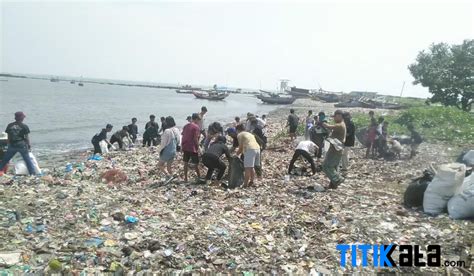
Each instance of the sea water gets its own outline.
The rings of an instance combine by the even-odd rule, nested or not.
[[[197,99],[191,94],[177,94],[175,90],[85,83],[82,87],[67,81],[53,82],[46,80],[11,78],[7,78],[8,81],[0,81],[0,131],[4,131],[8,123],[14,121],[14,112],[23,111],[26,115],[25,123],[29,126],[31,131],[30,138],[34,152],[40,159],[53,155],[93,148],[90,142],[93,135],[101,130],[108,122],[114,126],[113,132],[108,134],[109,138],[116,131],[129,124],[132,117],[137,117],[139,133],[143,133],[145,124],[149,119],[150,114],[156,115],[158,123],[160,117],[173,116],[180,129],[186,122],[186,117],[199,112],[202,105],[207,107],[206,124],[216,121],[223,123],[231,122],[235,116],[241,116],[249,112],[260,115],[265,114],[277,107],[263,104],[253,95],[245,94],[232,94],[223,101],[212,101]]]

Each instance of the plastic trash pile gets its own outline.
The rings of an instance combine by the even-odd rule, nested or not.
[[[404,208],[402,204],[406,181],[420,174],[428,162],[446,163],[450,158],[442,156],[447,147],[432,145],[421,145],[421,154],[412,160],[389,162],[362,159],[364,149],[357,149],[345,182],[336,190],[324,190],[329,183],[321,172],[312,177],[298,176],[286,176],[293,149],[285,142],[272,142],[263,154],[263,177],[251,188],[225,189],[221,187],[182,182],[180,177],[166,185],[160,185],[164,180],[157,168],[158,154],[155,148],[140,148],[122,152],[111,151],[102,158],[94,157],[81,163],[72,163],[53,170],[41,177],[19,177],[6,175],[0,178],[0,273],[25,272],[67,273],[72,272],[200,272],[225,272],[251,275],[260,272],[277,274],[318,272],[329,273],[359,270],[349,266],[344,271],[339,265],[340,255],[335,246],[340,243],[388,244],[393,243],[419,244],[436,243],[442,246],[443,258],[468,260],[474,252],[473,222],[453,219],[443,214],[435,218]],[[395,268],[390,271],[415,272],[445,272],[446,268],[426,268]],[[284,125],[274,122],[268,133],[271,138]],[[180,158],[175,164],[175,172],[179,174],[183,170]],[[374,272],[374,268],[366,267],[363,272]]]

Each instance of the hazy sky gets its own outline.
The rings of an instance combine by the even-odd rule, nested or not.
[[[291,85],[307,88],[319,88],[318,82],[324,89],[335,91],[368,90],[398,95],[404,80],[408,83],[403,94],[422,97],[429,95],[426,89],[410,84],[413,80],[406,67],[414,61],[418,52],[434,42],[461,43],[463,39],[474,39],[474,1],[385,1],[251,2],[140,2],[43,2],[16,2],[0,0],[1,20],[0,71],[8,72],[65,75],[143,81],[198,84],[256,88],[275,88],[279,78],[291,79]]]

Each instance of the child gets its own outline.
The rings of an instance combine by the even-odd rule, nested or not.
[[[371,121],[371,125],[369,127],[367,134],[367,145],[366,158],[369,158],[370,155],[373,158],[375,155],[376,147],[375,149],[375,144],[377,136],[377,122],[373,121]]]

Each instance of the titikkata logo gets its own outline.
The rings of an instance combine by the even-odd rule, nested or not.
[[[340,266],[345,267],[349,258],[351,266],[356,267],[358,264],[357,254],[361,255],[360,263],[363,268],[369,266],[369,259],[372,267],[414,267],[426,267],[424,266],[435,267],[447,266],[456,267],[465,267],[465,261],[441,261],[441,245],[428,245],[426,248],[426,257],[421,251],[419,245],[397,245],[393,244],[387,245],[379,245],[361,244],[357,245],[339,244],[335,247],[340,253]],[[396,250],[398,254],[398,264],[393,260],[392,255]],[[369,252],[372,252],[372,256],[369,258]]]

